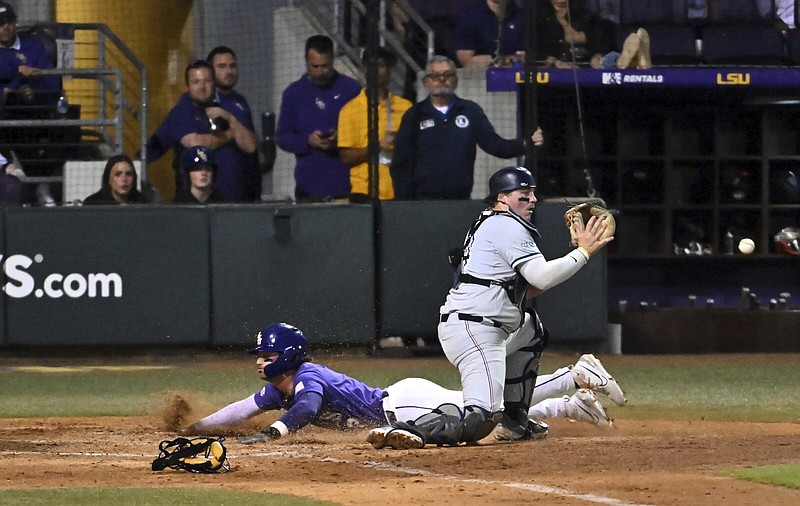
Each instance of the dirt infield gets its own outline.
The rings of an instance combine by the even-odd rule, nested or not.
[[[545,441],[517,443],[490,443],[472,447],[442,448],[431,447],[414,451],[375,450],[364,442],[365,432],[344,433],[312,428],[276,442],[253,447],[239,445],[232,436],[227,443],[233,471],[223,475],[195,475],[180,471],[151,472],[150,465],[160,440],[174,437],[157,417],[95,418],[5,419],[0,430],[0,488],[57,487],[212,487],[295,494],[349,505],[422,504],[540,504],[571,505],[600,504],[623,505],[643,504],[740,505],[762,504],[766,496],[774,506],[800,504],[800,491],[743,482],[720,475],[724,468],[793,462],[800,456],[800,424],[762,424],[705,422],[621,421],[616,429],[601,431],[589,425],[558,421],[551,424],[551,434]]]

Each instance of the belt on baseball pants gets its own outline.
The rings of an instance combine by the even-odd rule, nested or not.
[[[449,313],[447,314],[441,314],[440,318],[440,322],[446,322],[452,314],[457,314],[458,319],[464,321],[470,321],[483,324],[497,328],[502,328],[503,325],[488,318],[484,317],[461,313]]]

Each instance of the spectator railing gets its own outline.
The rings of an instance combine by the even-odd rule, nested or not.
[[[65,24],[43,23],[33,27],[48,37],[56,49],[57,69],[42,69],[40,75],[62,75],[66,100],[70,104],[68,111],[55,105],[44,107],[50,110],[31,119],[24,119],[24,106],[18,106],[16,111],[5,109],[5,119],[0,120],[0,129],[10,133],[17,129],[33,129],[72,132],[66,136],[69,140],[60,144],[61,136],[56,136],[56,140],[40,147],[42,152],[57,151],[56,158],[64,158],[64,154],[75,154],[77,158],[102,159],[116,152],[124,152],[132,156],[141,152],[141,180],[147,182],[147,165],[143,149],[147,139],[147,71],[144,65],[122,41],[104,24],[90,23]],[[61,182],[61,176],[26,178],[28,182]],[[20,156],[22,163],[35,163]],[[79,134],[77,140],[73,132],[77,130]],[[90,152],[90,147],[98,150]]]

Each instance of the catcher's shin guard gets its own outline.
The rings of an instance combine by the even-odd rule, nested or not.
[[[448,445],[458,445],[463,432],[463,415],[460,408],[453,404],[442,404],[431,412],[421,416],[414,421],[406,422],[395,422],[391,425],[395,428],[406,430],[421,437],[425,444]]]
[[[528,414],[538,373],[540,358],[545,347],[547,336],[547,332],[543,327],[534,309],[528,309],[529,316],[522,327],[516,332],[525,332],[532,336],[529,342],[507,356],[506,369],[506,376],[504,390],[504,408],[502,424],[508,428],[515,426],[527,426]]]

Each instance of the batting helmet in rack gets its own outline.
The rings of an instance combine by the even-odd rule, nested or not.
[[[282,354],[274,361],[264,367],[264,373],[267,378],[273,378],[292,370],[296,369],[304,362],[309,360],[307,352],[307,339],[299,329],[286,323],[279,323],[265,328],[258,333],[256,346],[248,352],[252,354],[267,353],[273,352]]]

